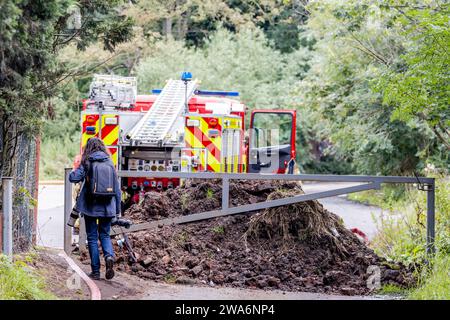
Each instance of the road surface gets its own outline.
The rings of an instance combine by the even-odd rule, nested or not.
[[[227,287],[212,287],[205,285],[186,285],[172,284],[150,281],[126,274],[118,272],[112,281],[103,280],[95,281],[102,294],[102,300],[208,300],[325,300],[370,300],[387,299],[383,296],[353,296],[331,295],[317,293],[303,292],[286,292],[279,290],[269,290],[247,289]],[[85,265],[79,265],[85,272],[89,272],[89,266]]]
[[[37,243],[40,246],[62,249],[64,242],[63,234],[64,216],[64,185],[39,185],[38,208]]]

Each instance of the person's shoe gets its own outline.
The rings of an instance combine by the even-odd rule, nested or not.
[[[100,280],[100,273],[96,273],[92,272],[88,275],[91,279],[96,280]]]
[[[114,263],[114,258],[110,256],[109,256],[105,258],[106,269],[105,278],[108,280],[112,279],[114,276],[115,275],[113,267]]]

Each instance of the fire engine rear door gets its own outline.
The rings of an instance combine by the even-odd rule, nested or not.
[[[248,153],[248,173],[293,173],[293,167],[295,163],[295,158],[296,150],[295,146],[296,130],[296,110],[254,110],[251,115]]]

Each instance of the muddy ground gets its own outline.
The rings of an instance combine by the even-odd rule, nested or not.
[[[378,256],[350,231],[346,229],[338,216],[328,211],[316,200],[247,214],[225,217],[184,225],[166,226],[153,230],[139,232],[128,235],[139,261],[133,264],[129,263],[127,251],[116,247],[118,269],[137,275],[142,278],[184,284],[201,284],[264,289],[279,289],[287,291],[302,291],[351,295],[369,294],[375,286],[367,287],[367,281],[379,272],[382,284],[390,283],[402,286],[409,286],[413,280],[409,272],[404,266],[387,262]],[[206,211],[221,208],[221,185],[214,181],[208,182],[193,180],[181,187],[161,193],[153,192],[147,193],[143,202],[130,208],[124,215],[136,222],[140,222]],[[275,182],[240,181],[230,184],[230,205],[254,203],[304,193],[297,182]]]
[[[82,279],[80,279],[70,267],[64,258],[58,255],[59,251],[48,248],[39,248],[33,252],[32,259],[27,259],[25,260],[29,267],[43,278],[45,282],[45,289],[53,294],[57,299],[68,300],[90,300],[90,292],[89,288]]]

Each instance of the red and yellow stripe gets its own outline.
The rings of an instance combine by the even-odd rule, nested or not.
[[[100,121],[100,114],[82,114],[82,131],[81,148],[84,148],[89,138],[94,137],[99,137],[101,131],[101,138],[110,152],[113,163],[117,166],[118,160],[118,152],[119,127],[118,122],[119,120],[118,115],[112,114],[103,114]],[[109,118],[114,118],[116,119],[114,124],[107,124]],[[90,132],[86,129],[89,127],[94,127],[96,131]]]
[[[214,117],[190,116],[189,120],[198,120],[199,126],[186,126],[185,133],[185,147],[191,149],[191,156],[200,156],[200,166],[194,171],[200,171],[221,172],[221,150],[222,140],[221,133],[222,119]],[[217,130],[218,134],[216,135],[211,135],[209,130]],[[209,124],[213,122],[213,125]]]

